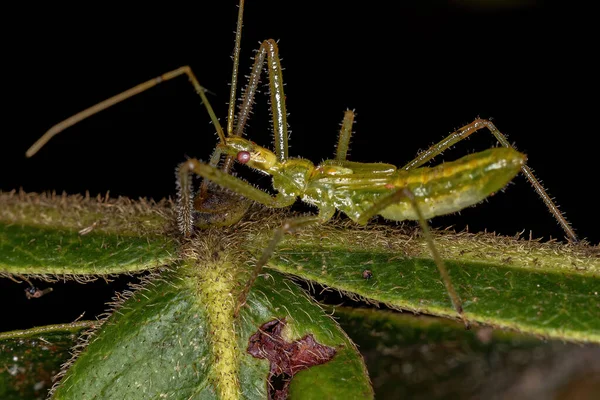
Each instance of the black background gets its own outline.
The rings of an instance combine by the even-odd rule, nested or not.
[[[343,111],[352,107],[358,115],[349,159],[356,161],[381,161],[403,166],[421,150],[478,116],[492,119],[529,158],[529,162],[581,236],[597,244],[597,143],[597,69],[591,25],[585,23],[587,10],[554,8],[539,2],[477,2],[473,1],[435,2],[366,2],[357,7],[346,1],[292,2],[264,1],[247,3],[240,68],[245,75],[250,69],[252,52],[264,38],[278,38],[284,71],[289,121],[292,129],[290,155],[307,157],[316,163],[332,156]],[[11,26],[5,26],[3,67],[5,72],[1,150],[0,189],[8,190],[85,192],[160,199],[175,194],[174,167],[188,156],[207,160],[217,140],[207,114],[185,78],[169,82],[98,115],[62,133],[31,160],[24,157],[25,150],[53,124],[116,93],[182,65],[191,65],[201,83],[213,93],[209,98],[225,126],[234,31],[237,12],[236,1],[200,2],[188,7],[127,9],[106,6],[76,8],[53,5],[10,11]],[[433,219],[432,225],[495,231],[511,235],[524,230],[536,237],[563,238],[562,232],[522,176],[504,192],[457,215]],[[0,329],[13,329],[54,322],[69,322],[87,309],[86,318],[93,318],[114,291],[126,284],[56,285],[54,293],[38,300],[25,301],[22,286],[3,279],[0,287],[5,313]],[[247,134],[255,141],[271,148],[267,97],[259,96]],[[480,132],[434,161],[450,160],[495,145],[492,135]],[[270,179],[250,174],[249,180],[268,188]]]

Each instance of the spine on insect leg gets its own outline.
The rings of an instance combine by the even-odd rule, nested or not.
[[[193,228],[193,194],[192,179],[188,162],[184,162],[176,169],[177,195],[177,216],[179,229],[184,236],[190,236]]]

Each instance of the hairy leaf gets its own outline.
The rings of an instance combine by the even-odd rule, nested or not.
[[[167,204],[156,204],[143,201],[96,199],[77,196],[53,196],[18,193],[0,193],[0,274],[72,277],[76,279],[92,276],[137,272],[158,267],[173,261],[176,255],[176,244],[167,233],[171,227],[171,211]]]
[[[211,263],[207,264],[205,259],[188,261],[179,267],[147,282],[117,308],[115,312],[92,337],[88,346],[66,373],[53,396],[57,399],[120,398],[134,399],[159,398],[220,398],[233,399],[239,397],[265,399],[272,385],[280,384],[279,389],[288,390],[292,398],[331,398],[337,396],[352,398],[372,398],[372,390],[361,356],[337,324],[306,296],[301,289],[275,272],[258,279],[238,320],[234,320],[230,284],[238,282],[231,274],[237,267],[230,262],[238,258],[227,253],[210,254]],[[264,324],[272,321],[285,323],[282,335],[286,343],[294,343],[310,335],[319,344],[332,349],[334,356],[291,375],[275,377],[269,372],[273,364],[266,358],[257,358],[248,352],[252,338]],[[264,342],[253,344],[263,350]]]
[[[546,243],[495,236],[490,234],[457,234],[449,232],[438,233],[433,237],[447,266],[454,285],[462,300],[466,317],[472,322],[513,329],[546,337],[585,342],[600,342],[600,248],[584,245]],[[375,302],[382,302],[392,307],[422,313],[452,317],[456,315],[425,242],[418,234],[402,227],[388,228],[374,225],[363,229],[352,225],[338,225],[304,230],[286,239],[270,262],[272,268]]]

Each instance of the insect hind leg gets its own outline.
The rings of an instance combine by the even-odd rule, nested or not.
[[[483,119],[476,119],[471,123],[454,132],[433,146],[417,155],[417,157],[403,167],[404,171],[416,168],[424,164],[473,133],[483,128],[487,128],[500,144],[505,147],[516,149],[498,129],[491,121]],[[577,242],[578,238],[570,224],[536,177],[531,169],[526,165],[522,165],[521,171],[530,183],[535,191],[546,205],[549,211],[557,221],[570,241]]]
[[[370,218],[376,215],[382,210],[395,203],[403,199],[408,199],[416,213],[425,239],[433,259],[438,269],[447,292],[454,308],[465,325],[466,329],[470,329],[470,324],[464,314],[462,302],[455,289],[445,264],[436,247],[429,226],[422,213],[420,208],[417,203],[414,195],[408,188],[404,187],[381,199],[362,214],[357,222],[361,224],[366,224]]]
[[[256,263],[250,277],[239,295],[235,312],[236,318],[241,308],[246,304],[247,297],[254,283],[273,254],[277,246],[286,233],[290,233],[303,228],[309,225],[319,223],[323,223],[331,219],[335,211],[335,208],[321,208],[318,215],[299,217],[285,220],[280,227],[276,229],[274,235]]]

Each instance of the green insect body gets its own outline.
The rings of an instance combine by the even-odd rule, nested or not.
[[[243,138],[235,137],[220,147],[224,154],[234,156],[242,163],[259,171],[273,176],[273,188],[279,192],[279,206],[286,206],[300,197],[303,201],[319,208],[320,219],[329,220],[337,209],[348,215],[353,221],[363,224],[368,223],[367,211],[384,198],[400,189],[406,188],[411,192],[425,219],[456,212],[480,202],[490,195],[503,188],[520,170],[526,159],[524,155],[511,148],[493,148],[433,167],[422,167],[409,170],[399,170],[391,164],[350,162],[346,161],[328,160],[317,166],[308,160],[300,158],[289,158],[281,162],[277,161],[276,155],[271,151]],[[406,197],[393,203],[376,213],[387,219],[398,221],[419,219],[412,202]],[[224,177],[205,176],[232,190],[236,190],[238,185],[229,185],[231,180]]]
[[[317,166],[308,160],[300,158],[284,158],[267,149],[241,137],[231,136],[217,146],[217,153],[230,157],[258,171],[272,176],[274,189],[278,192],[275,197],[211,165],[192,159],[183,164],[180,169],[182,180],[186,179],[187,171],[192,172],[227,189],[270,207],[285,207],[293,204],[298,198],[319,208],[318,215],[301,217],[290,220],[275,232],[274,237],[256,264],[251,278],[239,297],[237,313],[245,301],[252,284],[268,261],[285,232],[289,232],[311,223],[324,223],[333,217],[336,209],[346,213],[353,221],[365,225],[375,214],[394,221],[418,220],[421,226],[454,307],[466,326],[470,325],[463,312],[461,301],[452,284],[444,263],[435,247],[425,219],[458,211],[478,203],[505,186],[525,165],[526,157],[511,147],[493,148],[433,167],[418,167],[411,164],[401,170],[390,164],[350,162],[345,159],[350,135],[341,135],[335,160],[328,160]],[[342,126],[353,120],[353,112],[347,112]]]
[[[322,178],[310,182],[304,200],[319,206],[318,197],[321,193],[321,204],[329,202],[349,216],[353,220],[363,224],[367,222],[360,217],[381,198],[398,189],[405,187],[412,193],[424,217],[428,219],[437,216],[455,212],[478,203],[488,196],[504,187],[519,171],[526,157],[511,149],[500,148],[489,150],[432,168],[424,167],[408,171],[400,170],[385,174],[364,177],[370,181],[361,185],[360,169],[354,171],[353,176],[346,175]],[[403,199],[378,212],[384,218],[397,221],[420,219],[411,203],[408,199]]]
[[[577,235],[525,162],[526,157],[515,149],[490,120],[476,119],[419,154],[400,170],[391,164],[350,162],[347,157],[354,115],[350,109],[345,112],[335,157],[316,166],[310,160],[288,157],[288,131],[284,87],[277,43],[272,38],[262,42],[254,57],[254,64],[235,119],[239,58],[244,1],[240,0],[234,52],[234,58],[226,132],[222,127],[201,85],[189,66],[184,66],[138,85],[78,113],[49,129],[26,153],[29,158],[58,133],[86,118],[166,81],[186,75],[201,99],[217,131],[219,142],[208,164],[192,158],[182,163],[177,171],[178,200],[177,205],[179,226],[183,236],[192,237],[195,227],[228,226],[240,221],[252,200],[273,209],[291,206],[298,198],[318,208],[318,215],[303,216],[290,219],[274,231],[273,238],[255,264],[251,277],[239,296],[236,314],[245,303],[251,287],[270,258],[284,234],[314,223],[326,223],[338,209],[358,224],[365,224],[377,214],[394,221],[418,220],[451,301],[460,318],[468,325],[460,299],[453,286],[448,272],[431,236],[426,219],[455,212],[478,203],[504,187],[521,170],[571,241],[577,241]],[[268,82],[274,135],[274,152],[262,147],[242,137],[253,107],[262,72],[265,65],[269,78]],[[423,167],[434,157],[483,128],[487,129],[502,147],[490,149],[433,167]],[[272,177],[275,196],[259,189],[230,173],[234,160]],[[202,185],[196,193],[193,188],[192,175],[204,177]],[[230,192],[210,191],[209,182]]]

